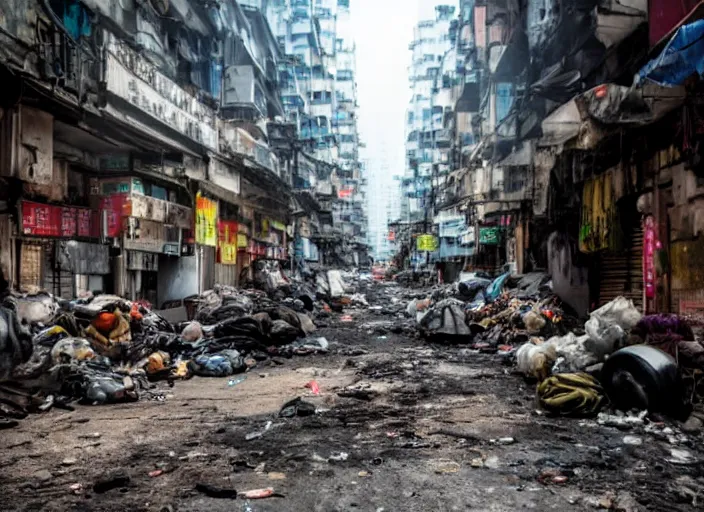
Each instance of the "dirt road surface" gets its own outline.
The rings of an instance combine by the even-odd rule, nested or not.
[[[290,359],[261,365],[246,375],[246,380],[229,385],[229,379],[195,378],[173,386],[159,385],[164,398],[110,406],[78,406],[74,412],[55,410],[23,420],[20,427],[0,433],[0,489],[4,510],[157,511],[397,511],[634,510],[677,511],[704,508],[704,453],[701,433],[690,433],[675,445],[638,427],[629,433],[588,420],[550,418],[537,412],[533,388],[495,355],[486,355],[458,347],[433,346],[409,335],[381,334],[357,326],[369,316],[362,310],[351,324],[335,321],[317,333],[331,341],[331,354]],[[317,405],[315,416],[279,418],[280,406],[298,396]],[[239,498],[232,493],[272,487],[275,495],[259,500]],[[319,397],[303,386],[314,379],[321,389]],[[362,391],[355,397],[337,395],[349,386]],[[623,442],[627,435],[638,438],[640,446]]]

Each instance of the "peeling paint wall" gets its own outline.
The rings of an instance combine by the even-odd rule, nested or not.
[[[159,307],[166,301],[180,300],[191,295],[197,294],[198,290],[196,256],[178,258],[174,257],[160,256],[159,261],[159,274],[157,295]]]

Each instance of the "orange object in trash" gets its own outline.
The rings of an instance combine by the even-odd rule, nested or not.
[[[246,491],[241,494],[242,497],[248,499],[262,499],[267,498],[272,496],[274,492],[274,488],[264,488],[266,489],[261,489]]]
[[[170,357],[167,353],[160,351],[153,353],[148,357],[148,364],[146,370],[148,374],[153,374],[158,372],[163,371],[170,362]]]
[[[102,312],[93,320],[93,324],[100,332],[107,333],[113,330],[117,322],[117,318],[115,314],[107,312]]]
[[[141,314],[139,310],[139,306],[137,303],[133,303],[130,313],[131,318],[134,320],[141,320],[143,319],[143,315]]]

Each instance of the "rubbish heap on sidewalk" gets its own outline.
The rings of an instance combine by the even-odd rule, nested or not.
[[[704,367],[704,345],[701,337],[697,339],[688,319],[673,315],[642,316],[630,300],[620,297],[592,312],[584,322],[552,292],[548,275],[540,273],[514,277],[505,274],[493,280],[477,276],[460,283],[435,286],[425,299],[415,299],[408,302],[406,313],[415,319],[418,330],[429,342],[462,344],[481,352],[502,354],[507,362],[513,362],[524,377],[537,382],[537,402],[548,412],[568,416],[595,416],[607,404],[625,412],[635,409],[665,414],[677,419],[686,419],[692,409],[691,397],[704,396],[704,386],[699,385]]]
[[[261,288],[243,290],[228,286],[218,286],[198,296],[185,299],[183,311],[191,320],[171,323],[144,303],[128,301],[118,296],[102,295],[69,301],[59,300],[44,292],[29,294],[6,294],[0,305],[0,428],[13,426],[30,412],[42,412],[52,407],[71,408],[71,403],[102,404],[137,400],[141,398],[163,399],[152,382],[166,379],[171,386],[175,380],[194,376],[223,377],[243,373],[263,361],[273,358],[328,353],[329,345],[327,339],[313,336],[317,328],[313,319],[326,314],[327,303],[342,299],[347,286],[339,271],[330,271],[314,285],[302,280],[290,280],[264,267],[267,274],[253,285]],[[366,303],[364,296],[353,297],[357,302]]]

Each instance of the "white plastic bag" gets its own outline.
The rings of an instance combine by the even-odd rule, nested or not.
[[[590,318],[585,324],[585,330],[589,338],[585,345],[588,351],[602,359],[613,352],[617,348],[617,344],[624,336],[626,331],[632,329],[640,320],[642,316],[635,307],[632,301],[623,297],[619,297],[590,314]]]

